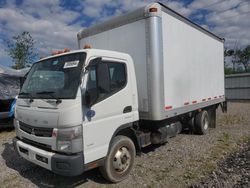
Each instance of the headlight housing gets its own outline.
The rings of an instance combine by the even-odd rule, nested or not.
[[[58,129],[54,128],[53,131],[53,136],[56,137],[57,149],[57,151],[68,153],[77,153],[82,151],[83,149],[83,145],[82,130],[82,126],[80,125],[75,127],[70,128],[66,128]]]

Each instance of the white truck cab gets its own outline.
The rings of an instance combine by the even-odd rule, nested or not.
[[[74,51],[42,59],[33,65],[28,75],[17,100],[15,115],[16,138],[15,143],[18,153],[26,159],[36,164],[62,175],[76,175],[82,173],[87,167],[83,165],[102,159],[107,155],[113,134],[122,126],[128,126],[139,119],[138,110],[138,100],[134,69],[132,58],[127,54],[110,51],[91,49]]]

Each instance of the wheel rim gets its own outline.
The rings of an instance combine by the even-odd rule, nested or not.
[[[115,168],[116,172],[122,173],[126,171],[130,165],[131,161],[131,156],[127,148],[126,147],[122,147],[118,149],[114,157],[113,162],[114,170]]]
[[[204,130],[207,130],[208,128],[208,124],[209,124],[207,116],[206,118],[205,116],[203,120]]]

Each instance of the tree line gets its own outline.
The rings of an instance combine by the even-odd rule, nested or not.
[[[225,74],[232,74],[237,73],[250,72],[250,45],[248,45],[244,48],[240,49],[225,49],[224,54],[225,57],[231,57],[231,59],[232,67],[228,67],[225,61]]]

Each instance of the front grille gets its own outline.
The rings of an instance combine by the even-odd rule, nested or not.
[[[29,134],[32,134],[36,136],[43,137],[52,137],[53,128],[36,127],[26,124],[20,121],[19,123],[20,127],[20,129]]]
[[[48,145],[40,143],[30,140],[26,138],[22,138],[21,141],[23,141],[25,143],[41,149],[48,151],[52,151],[52,149],[50,145]]]

